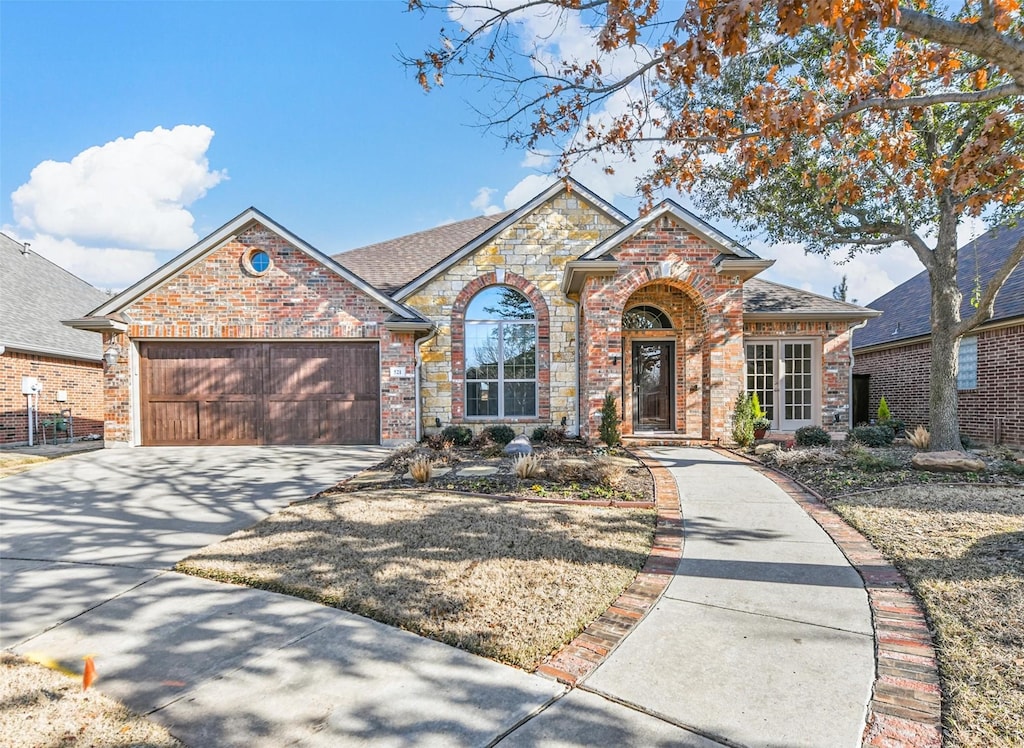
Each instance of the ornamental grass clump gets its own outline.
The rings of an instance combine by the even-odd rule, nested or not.
[[[410,462],[409,468],[409,472],[413,479],[419,483],[427,483],[432,476],[433,468],[432,462],[427,456],[418,456]]]
[[[930,432],[924,426],[920,425],[907,435],[910,445],[920,450],[927,450],[930,444]]]
[[[541,458],[536,454],[524,454],[516,458],[513,462],[513,469],[517,477],[521,479],[526,479],[534,477],[540,472],[541,466]]]

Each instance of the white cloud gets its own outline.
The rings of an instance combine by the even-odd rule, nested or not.
[[[491,198],[497,190],[493,188],[485,187],[481,187],[470,204],[473,209],[484,215],[492,215],[501,212],[501,208],[491,202]]]
[[[87,242],[111,243],[154,250],[184,248],[198,239],[193,229],[193,217],[185,208],[225,178],[224,172],[210,171],[206,153],[214,132],[207,126],[180,125],[170,130],[160,127],[85,150],[68,162],[44,161],[32,170],[30,180],[12,194],[14,214],[18,229]]]
[[[69,239],[62,239],[43,234],[37,234],[26,240],[5,228],[5,232],[20,242],[29,241],[34,252],[99,288],[112,290],[125,288],[151,272],[170,257],[161,256],[167,253],[116,248],[84,247]]]
[[[15,225],[4,227],[5,232],[31,243],[34,250],[94,284],[105,288],[126,286],[155,268],[160,262],[158,251],[182,250],[198,240],[189,206],[227,177],[225,171],[211,171],[206,154],[215,131],[204,125],[179,125],[170,130],[160,127],[86,149],[68,162],[44,161],[33,169],[29,180],[12,193]]]

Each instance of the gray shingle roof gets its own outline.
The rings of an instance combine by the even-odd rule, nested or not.
[[[744,314],[777,314],[781,316],[815,316],[837,318],[863,319],[874,314],[871,310],[851,303],[845,302],[758,278],[753,278],[744,283]]]
[[[333,255],[333,259],[385,293],[391,294],[439,263],[513,212],[511,211],[492,215],[473,218],[452,223]]]
[[[77,358],[100,360],[102,353],[101,335],[72,329],[61,324],[61,320],[81,317],[108,298],[106,294],[34,252],[22,253],[23,246],[0,232],[0,344],[12,349],[43,352]]]
[[[854,334],[854,349],[924,336],[930,334],[930,286],[927,270],[922,272],[872,302],[870,306],[883,312],[882,316],[873,320]],[[975,313],[969,302],[974,289],[976,261],[983,286],[1003,263],[1017,243],[1024,239],[1024,223],[1014,227],[997,227],[960,249],[958,255],[958,284],[963,295],[961,314],[963,319]],[[1009,277],[996,298],[993,321],[997,321],[1024,317],[1024,270],[1019,266]]]

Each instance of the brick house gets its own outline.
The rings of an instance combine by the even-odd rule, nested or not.
[[[506,422],[520,431],[559,424],[586,437],[595,436],[601,402],[608,391],[622,402],[624,434],[651,432],[704,440],[728,440],[734,398],[745,387],[758,391],[780,432],[814,423],[845,430],[848,410],[851,329],[875,312],[753,277],[770,265],[669,200],[634,221],[577,182],[559,181],[515,211],[463,221],[328,257],[252,208],[157,271],[71,325],[104,333],[104,348],[118,357],[106,371],[108,441],[138,444],[290,443],[395,443],[455,422],[475,428]]]
[[[38,416],[32,427],[40,439],[44,420],[51,423],[45,434],[47,439],[67,436],[67,431],[56,432],[53,425],[61,411],[71,409],[75,438],[103,432],[103,386],[100,337],[92,333],[73,330],[61,324],[61,319],[82,314],[108,298],[104,293],[5,235],[0,233],[0,390],[0,444],[23,444],[29,439],[28,401],[22,390],[23,377],[35,378],[43,386],[38,398]]]
[[[856,420],[865,421],[875,415],[880,398],[884,395],[894,416],[904,420],[909,427],[929,424],[930,316],[930,286],[926,270],[871,303],[871,307],[884,313],[854,333],[854,369]],[[1024,409],[1021,405],[1021,393],[1024,389],[1024,271],[1019,267],[1012,272],[997,297],[992,319],[962,339],[959,357],[958,396],[961,431],[981,442],[1024,446]],[[958,255],[958,282],[963,298],[961,314],[966,318],[975,312],[969,303],[978,278],[983,286],[1024,238],[1024,225],[996,228],[961,248]]]

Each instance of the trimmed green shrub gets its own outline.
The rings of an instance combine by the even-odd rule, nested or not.
[[[740,393],[737,397],[734,408],[732,435],[735,442],[742,447],[749,447],[754,442],[754,417],[752,405],[752,397],[744,393]]]
[[[889,425],[857,426],[850,431],[848,437],[854,441],[869,447],[883,447],[892,445],[895,436],[895,432]]]
[[[798,429],[795,433],[795,440],[797,445],[803,447],[831,446],[832,442],[831,435],[820,426],[806,426]]]
[[[486,428],[485,431],[490,439],[503,447],[513,440],[516,436],[515,432],[510,426],[504,425],[495,425]]]
[[[601,412],[602,417],[599,431],[600,431],[601,440],[610,447],[616,446],[620,441],[620,428],[619,430],[620,418],[615,397],[613,393],[609,392],[605,395]]]
[[[443,429],[441,433],[444,440],[449,441],[458,446],[465,446],[469,445],[473,438],[473,432],[469,427],[458,425],[449,425]]]
[[[877,421],[881,424],[887,424],[891,418],[891,412],[885,397],[881,396],[877,413]]]
[[[888,452],[874,452],[862,449],[857,451],[853,455],[853,460],[857,468],[865,472],[882,472],[899,469],[901,465],[900,461],[892,454]]]

